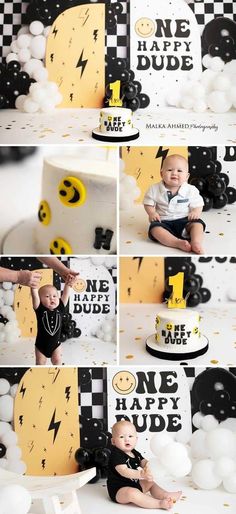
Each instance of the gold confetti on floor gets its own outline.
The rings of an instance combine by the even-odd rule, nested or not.
[[[70,134],[63,134],[62,137],[65,138],[70,137]]]
[[[210,362],[213,364],[217,364],[220,362],[218,360],[214,359],[213,358]]]
[[[231,506],[229,504],[225,503],[224,502],[223,506],[227,507]]]
[[[133,242],[131,241],[126,241],[126,244],[131,244]]]
[[[140,337],[135,337],[136,342],[138,340],[142,340],[142,338]]]
[[[217,235],[221,236],[224,236],[224,233],[220,233]]]
[[[134,357],[134,355],[130,354],[129,354],[124,357],[127,359],[133,359]]]
[[[213,332],[214,335],[219,335],[221,333],[219,332]]]
[[[122,329],[123,330],[119,330],[119,333],[124,333],[126,331]]]

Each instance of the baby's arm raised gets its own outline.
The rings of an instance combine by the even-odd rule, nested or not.
[[[31,288],[31,292],[33,308],[36,309],[39,307],[40,301],[38,290],[39,289],[33,288]]]

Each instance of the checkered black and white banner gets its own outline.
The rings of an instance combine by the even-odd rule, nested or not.
[[[197,0],[189,2],[189,6],[195,14],[198,24],[203,27],[213,19],[219,17],[226,17],[236,21],[236,4],[235,0]]]
[[[27,6],[29,2],[18,0],[1,0],[0,3],[0,62],[9,52],[9,48],[12,42],[16,38],[17,33],[24,23],[24,15],[26,11]]]

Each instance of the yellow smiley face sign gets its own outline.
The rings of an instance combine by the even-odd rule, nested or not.
[[[118,393],[124,395],[130,394],[135,388],[136,386],[136,379],[133,374],[128,371],[119,371],[113,378],[112,383],[113,389]]]
[[[46,201],[42,200],[40,203],[38,211],[38,218],[40,222],[44,225],[48,225],[50,223],[51,219],[51,211],[49,205]]]
[[[54,255],[54,254],[59,255],[71,255],[73,252],[71,247],[69,243],[62,238],[59,237],[51,241],[50,246],[50,253]]]
[[[65,206],[70,207],[76,207],[80,206],[85,202],[86,198],[86,189],[82,181],[76,177],[70,176],[66,176],[60,183],[58,187],[58,192],[60,200]]]
[[[73,288],[76,292],[80,293],[86,290],[87,286],[87,282],[83,279],[82,278],[78,278],[74,285],[73,284]]]
[[[138,19],[135,25],[135,31],[137,34],[139,36],[143,38],[147,38],[152,36],[155,32],[155,24],[153,20],[149,18],[144,17],[139,19]]]

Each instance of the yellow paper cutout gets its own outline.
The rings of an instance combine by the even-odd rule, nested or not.
[[[53,24],[47,41],[46,54],[46,67],[49,73],[49,80],[56,82],[64,99],[58,107],[75,108],[86,107],[93,108],[102,106],[104,96],[105,84],[105,4],[99,4],[95,5],[85,4],[67,10],[60,14]]]
[[[161,303],[165,284],[164,267],[164,257],[120,257],[120,303]]]
[[[80,437],[78,417],[78,368],[31,368],[25,373],[20,382],[15,399],[14,410],[14,428],[18,436],[18,444],[22,451],[22,459],[27,465],[27,475],[40,475],[44,476],[70,474],[78,471],[78,465],[74,459],[75,452],[80,446]]]

